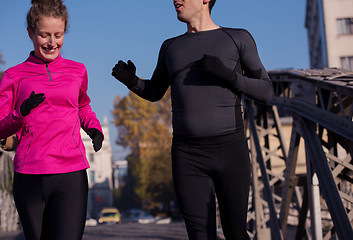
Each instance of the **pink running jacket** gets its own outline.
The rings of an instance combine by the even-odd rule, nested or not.
[[[62,58],[60,54],[56,59],[48,63],[31,54],[25,62],[10,68],[6,70],[0,82],[0,140],[17,133],[19,142],[14,161],[14,171],[27,174],[51,174],[71,172],[89,168],[84,146],[80,134],[80,126],[86,131],[91,128],[96,128],[102,132],[101,126],[95,114],[89,105],[90,99],[87,94],[88,82],[86,69],[83,64]],[[33,110],[24,118],[20,112],[20,107],[23,101],[29,97],[32,91],[36,93],[45,93],[46,100]]]

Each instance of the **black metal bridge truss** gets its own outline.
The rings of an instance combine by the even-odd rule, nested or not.
[[[246,131],[248,136],[252,166],[252,187],[249,201],[248,224],[249,235],[254,239],[335,239],[336,235],[340,239],[353,239],[352,223],[353,219],[353,164],[352,160],[353,150],[353,72],[336,69],[328,68],[326,69],[289,70],[270,71],[270,76],[273,81],[275,96],[266,104],[244,97],[244,109],[246,121]],[[298,171],[299,162],[303,162],[301,172]],[[300,148],[304,149],[304,154],[300,155]]]

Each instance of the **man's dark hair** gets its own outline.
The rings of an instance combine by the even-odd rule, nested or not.
[[[210,0],[209,5],[209,11],[211,12],[212,9],[216,1],[217,0]]]

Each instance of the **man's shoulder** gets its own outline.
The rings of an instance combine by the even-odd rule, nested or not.
[[[164,43],[168,43],[167,44],[172,42],[176,40],[177,39],[181,38],[186,35],[184,34],[186,33],[183,34],[169,38],[164,41]]]
[[[248,30],[241,28],[232,28],[222,27],[223,32],[227,33],[233,40],[234,41],[238,43],[244,43],[255,42],[255,41],[252,35]]]
[[[235,28],[225,27],[220,28],[225,32],[227,32],[227,33],[236,35],[241,36],[251,36],[250,32],[247,30],[243,28]]]
[[[185,34],[181,34],[183,35],[180,35],[166,39],[163,43],[161,47],[161,49],[165,49],[164,50],[168,49],[171,44],[176,40],[183,37]]]

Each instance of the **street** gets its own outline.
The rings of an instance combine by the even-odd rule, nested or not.
[[[129,223],[110,225],[87,226],[82,240],[112,240],[110,239],[122,240],[183,240],[187,239],[187,236],[184,223],[182,222],[173,222],[169,224],[149,224]],[[0,232],[0,240],[25,240],[23,235],[19,230],[18,232],[6,233]]]

